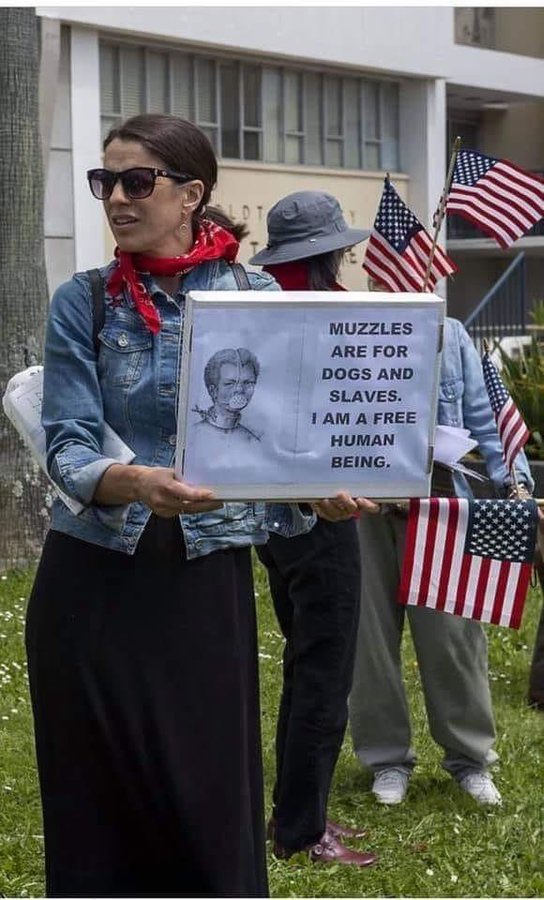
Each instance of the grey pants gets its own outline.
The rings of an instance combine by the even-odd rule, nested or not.
[[[435,741],[445,749],[444,766],[454,777],[461,778],[468,770],[484,769],[497,759],[493,747],[495,732],[488,679],[486,635],[478,622],[423,608],[400,606],[396,601],[405,538],[406,520],[402,514],[390,513],[362,516],[358,524],[362,564],[361,607],[353,685],[349,703],[350,724],[355,752],[362,763],[375,771],[392,766],[411,772],[416,758],[412,748],[409,713],[401,672],[401,641],[405,614],[409,621],[421,676],[430,731]]]

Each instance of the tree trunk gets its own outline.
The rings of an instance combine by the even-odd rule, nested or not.
[[[33,8],[5,8],[0,8],[0,84],[2,88],[0,111],[0,394],[4,393],[7,382],[12,375],[28,366],[42,361],[43,335],[48,303],[44,250],[43,210],[44,204],[44,181],[39,126],[39,24]],[[0,569],[23,566],[37,559],[48,523],[48,506],[51,492],[10,423],[0,409]]]

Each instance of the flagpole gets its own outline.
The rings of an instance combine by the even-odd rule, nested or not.
[[[445,214],[447,199],[451,185],[457,155],[461,146],[461,137],[457,136],[453,144],[452,151],[445,183],[444,188],[439,203],[437,220],[436,221],[432,245],[423,283],[423,292],[426,292],[430,276],[432,264],[443,219]]]

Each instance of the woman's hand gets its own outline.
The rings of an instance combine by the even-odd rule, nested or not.
[[[222,503],[214,500],[213,492],[209,490],[190,486],[176,478],[174,469],[170,468],[133,465],[112,464],[105,472],[98,485],[93,498],[96,503],[104,505],[125,504],[140,500],[152,510],[157,516],[166,518],[185,513],[202,513],[220,508]]]
[[[313,502],[310,504],[315,513],[320,517],[332,522],[346,520],[354,517],[358,517],[361,512],[373,514],[379,512],[379,505],[368,499],[359,497],[353,498],[345,492],[339,492],[335,497]]]
[[[197,513],[206,512],[220,508],[223,504],[214,500],[213,491],[190,486],[176,478],[173,469],[157,467],[142,467],[138,480],[140,500],[148,506],[156,516],[167,518],[176,516],[181,513]]]

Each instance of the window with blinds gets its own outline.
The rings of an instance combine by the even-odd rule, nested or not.
[[[398,170],[400,165],[398,144],[399,86],[397,82],[325,73],[297,68],[259,64],[178,51],[143,48],[135,45],[103,41],[100,45],[100,80],[102,134],[127,117],[144,112],[167,112],[192,120],[207,134],[220,158],[277,163],[369,170]]]

